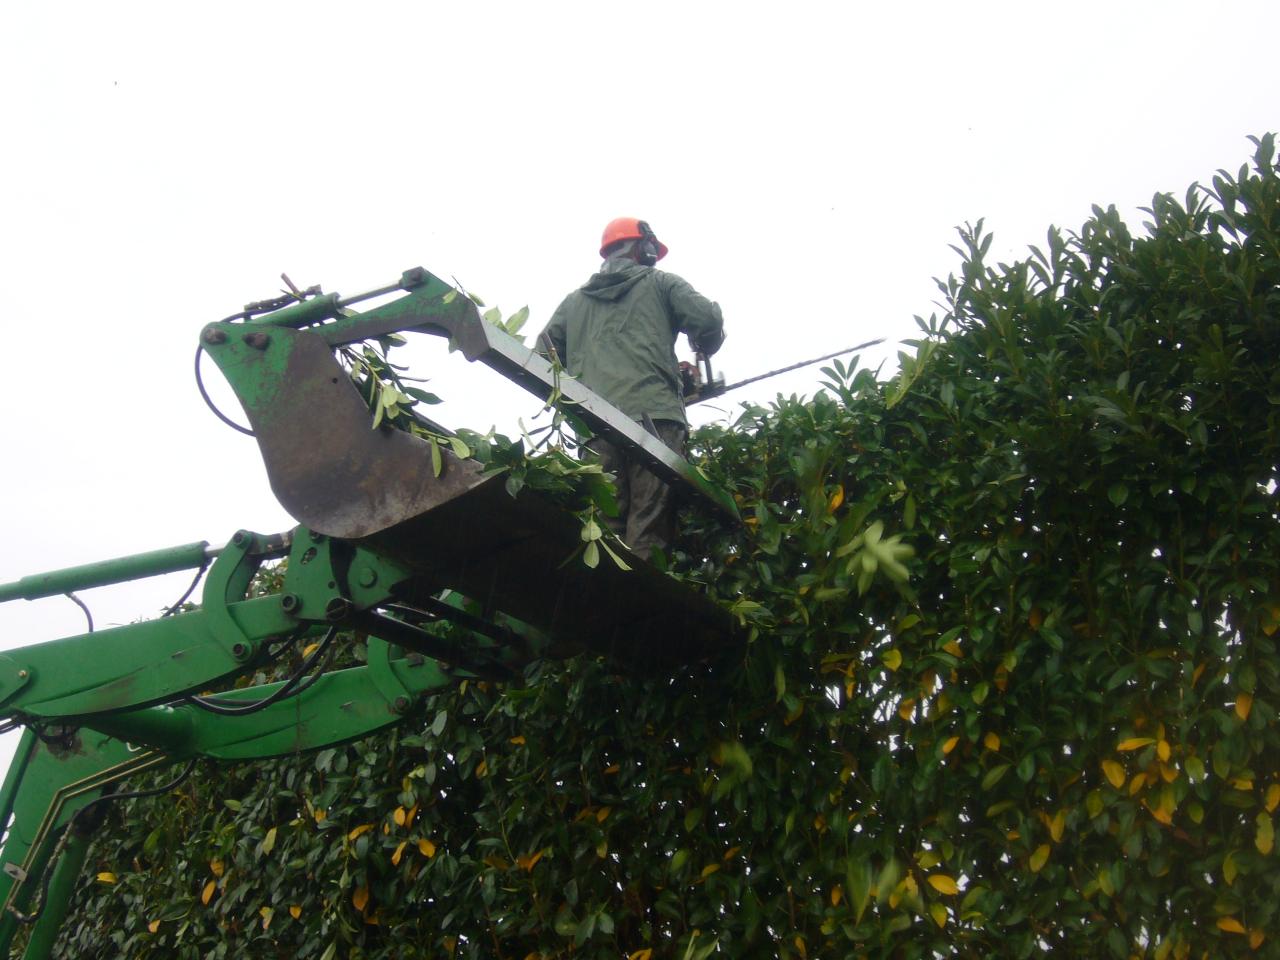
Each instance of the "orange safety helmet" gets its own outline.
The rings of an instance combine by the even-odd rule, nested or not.
[[[647,223],[636,218],[622,217],[610,221],[604,229],[600,251],[600,256],[605,257],[607,248],[621,241],[635,239],[642,239],[650,241],[655,245],[654,261],[661,260],[668,252],[668,248],[658,240]]]

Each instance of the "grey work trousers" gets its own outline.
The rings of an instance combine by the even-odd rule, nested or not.
[[[586,444],[587,449],[599,460],[603,468],[615,477],[619,510],[618,518],[608,518],[609,526],[638,557],[649,561],[654,549],[668,550],[673,541],[675,532],[675,492],[663,481],[611,443],[600,438],[594,438]],[[686,425],[678,421],[658,420],[653,422],[658,437],[666,446],[683,456],[687,431]]]

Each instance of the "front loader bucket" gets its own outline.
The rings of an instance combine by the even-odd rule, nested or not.
[[[571,555],[582,545],[577,519],[527,490],[511,498],[501,476],[484,475],[482,465],[440,450],[441,471],[434,471],[430,443],[396,429],[371,429],[369,410],[323,337],[313,331],[276,327],[243,334],[244,326],[216,325],[232,334],[205,347],[229,378],[253,427],[274,493],[288,512],[307,528],[339,539],[357,541],[410,567],[418,577],[403,588],[406,602],[450,587],[478,604],[487,615],[502,613],[544,630],[558,641],[588,647],[640,666],[698,660],[733,635],[733,620],[724,610],[625,551],[620,551],[632,570],[624,571],[606,558],[593,570]]]

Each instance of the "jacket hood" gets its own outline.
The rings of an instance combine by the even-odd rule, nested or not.
[[[601,271],[593,275],[580,289],[583,294],[599,301],[618,301],[652,269],[630,261],[612,259],[607,261]]]

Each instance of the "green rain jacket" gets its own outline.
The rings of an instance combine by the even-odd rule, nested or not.
[[[678,364],[674,349],[678,333],[687,334],[694,349],[709,355],[718,350],[724,339],[722,314],[719,305],[704,298],[680,277],[621,258],[610,258],[602,269],[562,301],[540,338],[541,350],[550,342],[568,373],[637,421],[647,414],[653,419],[686,422]]]

